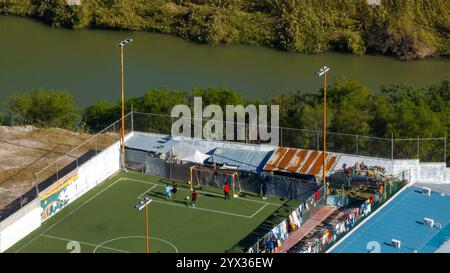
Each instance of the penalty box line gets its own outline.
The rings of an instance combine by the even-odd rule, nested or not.
[[[232,216],[241,217],[251,219],[254,217],[269,205],[276,205],[271,203],[266,202],[262,202],[254,200],[248,200],[243,198],[239,198],[240,200],[247,201],[251,202],[252,201],[263,204],[258,210],[251,215],[245,215],[222,211],[217,210],[198,207],[187,207],[188,208],[205,211],[212,212],[229,215]],[[135,179],[129,178],[124,178],[124,180],[128,180],[140,183],[146,184],[153,185],[152,187],[137,197],[137,199],[139,199],[144,195],[152,191],[155,187],[160,186],[165,186],[160,184],[159,184],[142,180]],[[154,200],[152,202],[158,203],[175,206],[182,207],[186,207],[185,205],[178,204],[164,201]],[[222,195],[208,192],[198,191],[201,193],[211,194],[213,195],[222,197]],[[191,190],[181,188],[178,190],[189,191]]]
[[[72,240],[60,237],[54,236],[47,234],[41,234],[37,236],[40,237],[47,238],[51,239],[69,242],[74,242],[85,245],[93,247],[96,249],[98,248],[102,248],[108,250],[110,250],[123,253],[130,253],[130,252],[115,248],[104,246],[103,246],[100,244],[95,244],[81,241],[77,240]]]
[[[105,191],[110,188],[123,179],[125,179],[123,177],[119,177],[113,182],[105,188],[100,191],[93,196],[65,215],[60,219],[45,230],[37,235],[17,250],[16,249],[15,253],[21,252],[20,251],[33,242],[37,239],[43,234],[47,233],[49,231],[64,220],[75,212],[98,196]]]

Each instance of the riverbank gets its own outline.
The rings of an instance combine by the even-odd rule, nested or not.
[[[146,89],[164,87],[171,89],[190,90],[194,87],[224,87],[237,90],[247,99],[263,99],[300,90],[304,92],[317,92],[324,82],[313,73],[320,67],[327,64],[331,69],[329,81],[332,85],[335,79],[341,77],[357,80],[378,93],[382,85],[393,84],[406,84],[417,88],[426,87],[449,77],[450,63],[449,58],[437,57],[411,61],[403,61],[395,58],[377,55],[356,55],[348,53],[327,53],[313,54],[291,53],[259,46],[229,45],[210,46],[206,44],[193,43],[171,35],[143,32],[120,31],[54,28],[35,20],[11,16],[0,16],[0,38],[8,43],[0,43],[0,52],[5,52],[0,59],[0,101],[4,101],[11,92],[26,92],[36,88],[53,89],[67,89],[73,93],[76,104],[81,107],[86,107],[98,100],[117,101],[120,97],[120,56],[116,43],[131,36],[135,41],[125,49],[125,88],[126,96],[141,96]],[[0,104],[0,112],[4,106]]]
[[[374,53],[392,56],[405,60],[426,58],[432,56],[448,56],[450,52],[450,38],[448,34],[450,27],[450,5],[444,0],[406,1],[407,0],[382,1],[382,6],[368,6],[366,1],[360,0],[330,1],[288,1],[268,0],[264,1],[240,0],[217,1],[213,0],[186,0],[120,1],[111,5],[99,0],[81,1],[81,6],[68,6],[65,0],[49,1],[0,1],[0,14],[36,18],[53,26],[77,29],[85,28],[156,32],[175,35],[193,41],[210,44],[241,44],[267,46],[290,52],[317,53],[333,51],[348,52],[359,55],[370,53]]]

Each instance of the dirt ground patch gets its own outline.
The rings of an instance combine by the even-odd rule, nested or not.
[[[63,129],[55,128],[43,129],[32,126],[0,126],[0,209],[6,206],[14,200],[26,192],[35,187],[36,181],[39,183],[54,174],[58,170],[66,166],[84,154],[89,151],[100,151],[108,146],[118,139],[116,134],[106,133],[92,139],[93,135],[85,133],[68,131]],[[45,171],[35,178],[35,174],[62,157],[57,164],[53,164]],[[87,143],[73,151],[73,149],[87,140]],[[71,151],[72,151],[68,156],[63,156]]]

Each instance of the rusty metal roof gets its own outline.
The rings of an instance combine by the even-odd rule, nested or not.
[[[279,147],[274,152],[265,165],[263,169],[266,171],[283,171],[304,174],[315,175],[320,177],[322,176],[323,160],[323,152],[314,150],[308,150],[283,147]],[[327,153],[325,161],[326,173],[328,174],[337,162],[337,156],[329,153]]]

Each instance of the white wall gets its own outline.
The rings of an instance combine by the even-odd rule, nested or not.
[[[72,182],[77,192],[69,202],[72,202],[97,185],[102,182],[115,173],[120,170],[121,143],[119,140],[83,164],[78,167],[78,178]],[[40,206],[40,200],[37,198],[21,209],[0,223],[0,254],[22,239],[41,225],[41,217],[42,209]],[[125,138],[126,142],[135,133],[129,133]]]
[[[416,182],[441,183],[450,183],[449,179],[447,176],[448,170],[447,172],[446,164],[444,163],[420,163],[419,166],[418,170],[419,169],[417,178]]]
[[[15,213],[0,223],[0,254],[6,250],[36,229],[41,226],[41,214],[42,210],[39,206],[39,201],[40,200],[36,199],[25,206],[20,210]]]
[[[341,156],[335,166],[335,170],[341,169],[343,163],[347,163],[347,166],[351,166],[358,162],[363,162],[367,165],[372,166],[380,166],[385,168],[386,172],[396,176],[401,174],[403,171],[407,171],[407,174],[412,182],[437,183],[450,183],[450,168],[446,168],[445,163],[430,163],[426,162],[422,163],[417,159],[407,160],[400,160],[398,159],[394,160],[362,156],[356,156],[341,154],[335,154]]]
[[[111,176],[120,170],[121,142],[119,140],[107,148],[78,167],[78,178],[68,186],[73,192],[69,201],[66,206],[74,201],[91,189]],[[130,133],[124,137],[126,142],[135,133]]]

